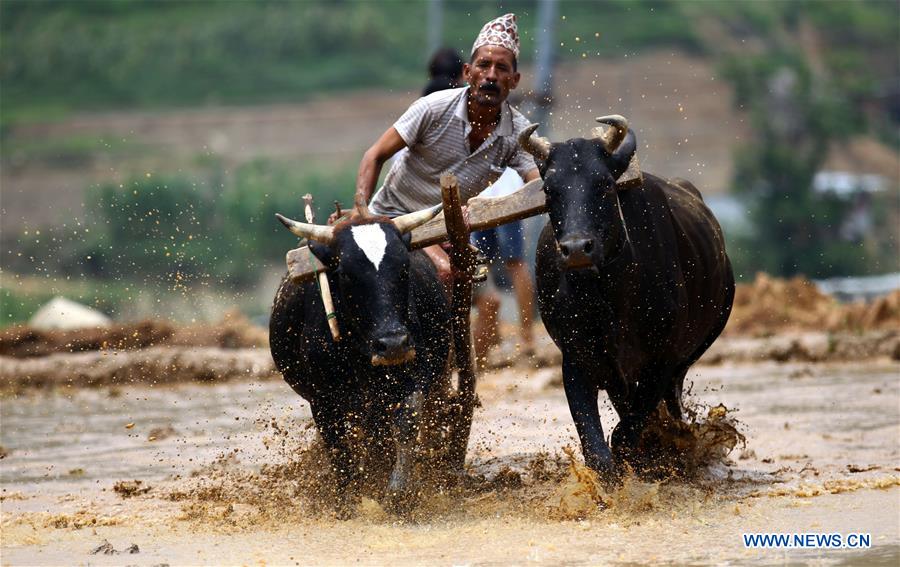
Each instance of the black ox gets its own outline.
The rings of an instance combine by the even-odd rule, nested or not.
[[[616,181],[626,170],[637,146],[624,118],[613,116],[597,119],[610,126],[596,128],[592,138],[553,143],[534,134],[535,124],[520,135],[519,144],[537,159],[544,185],[550,221],[541,234],[537,251],[537,280],[539,309],[549,333],[562,352],[564,388],[587,465],[611,481],[622,473],[621,463],[652,465],[653,456],[637,449],[644,429],[662,401],[671,416],[680,420],[682,388],[687,370],[719,336],[730,314],[734,295],[734,281],[720,226],[693,185],[685,180],[668,180],[644,173],[643,186],[619,191]],[[605,389],[621,420],[611,435],[612,453],[605,439],[598,410],[598,389]]]
[[[390,505],[408,505],[414,492],[411,486],[417,439],[422,423],[424,404],[434,384],[444,377],[449,348],[449,305],[433,266],[422,252],[411,252],[409,231],[437,215],[440,206],[394,219],[368,217],[332,226],[308,225],[277,216],[295,234],[309,239],[310,250],[328,269],[328,278],[342,335],[338,342],[332,339],[317,282],[294,283],[289,277],[282,281],[275,298],[270,324],[270,349],[275,362],[288,384],[309,402],[318,432],[329,450],[341,497],[341,512],[345,514],[362,484],[386,487]]]

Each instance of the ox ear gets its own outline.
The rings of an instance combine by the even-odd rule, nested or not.
[[[636,150],[636,137],[633,130],[629,130],[624,139],[615,151],[610,156],[607,160],[609,170],[616,181],[627,169]]]
[[[330,270],[335,270],[338,266],[338,258],[331,246],[314,240],[308,240],[308,247],[311,253]]]

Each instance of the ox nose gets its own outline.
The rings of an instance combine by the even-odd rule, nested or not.
[[[567,267],[574,269],[590,266],[592,264],[591,255],[594,249],[594,238],[573,237],[561,240],[559,244],[560,250]]]
[[[409,349],[409,335],[404,332],[397,332],[377,338],[375,341],[375,350],[378,355],[388,358],[396,358],[406,353]]]

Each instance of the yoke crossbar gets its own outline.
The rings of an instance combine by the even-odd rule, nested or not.
[[[489,198],[476,196],[468,200],[468,218],[471,231],[485,230],[541,214],[546,211],[545,198],[542,179],[537,179],[526,184],[516,192],[505,196]],[[327,269],[309,250],[307,246],[301,246],[288,252],[286,258],[288,273],[295,282],[310,280],[318,273]],[[443,211],[433,219],[412,231],[411,248],[417,249],[448,241],[448,235]],[[640,187],[643,181],[636,153],[626,171],[617,182],[618,190]]]

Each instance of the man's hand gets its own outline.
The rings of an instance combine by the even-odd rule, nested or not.
[[[453,280],[453,276],[450,262],[448,254],[442,249],[441,245],[432,245],[422,249],[432,262],[436,269],[438,277],[444,287],[445,291],[449,298]]]
[[[463,222],[467,232],[471,232],[469,213],[469,209],[468,205],[462,205],[461,208]]]
[[[328,223],[330,225],[340,220],[354,220],[361,217],[371,216],[371,214],[367,207],[364,206],[361,208],[357,206],[350,210],[342,210],[339,217],[337,211],[335,211],[329,216]]]
[[[526,183],[541,178],[539,170],[535,168],[526,173],[524,180]]]
[[[328,220],[328,225],[332,225],[336,223],[339,219],[350,218],[354,217],[355,212],[357,217],[359,215],[355,208],[350,211],[341,211],[340,217],[338,214],[338,211],[334,211],[329,215]]]

